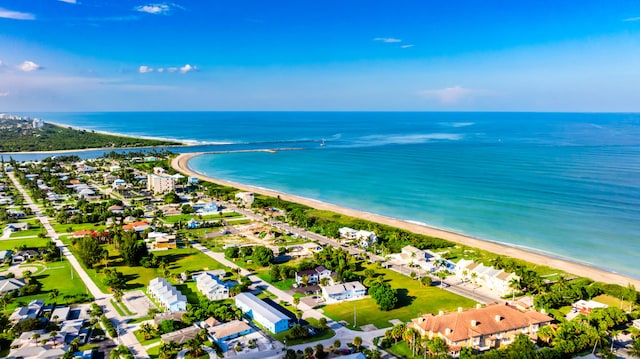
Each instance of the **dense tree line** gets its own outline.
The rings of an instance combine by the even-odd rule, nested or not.
[[[0,133],[0,152],[41,151],[64,150],[91,148],[118,147],[137,147],[150,146],[179,145],[179,143],[169,141],[116,136],[97,133],[93,131],[78,130],[70,128],[66,128],[46,123],[42,129],[25,128],[14,126],[10,127],[6,125],[16,121],[12,121],[7,123],[3,123],[3,129]]]
[[[344,227],[350,227],[359,230],[374,231],[380,239],[380,245],[382,249],[391,253],[400,252],[401,248],[407,245],[412,245],[422,249],[436,249],[449,247],[454,244],[442,239],[413,233],[408,231],[378,223],[337,215],[328,218],[316,215],[313,208],[303,205],[283,200],[279,198],[269,197],[258,195],[252,205],[253,208],[277,208],[286,211],[286,218],[281,215],[279,219],[284,220],[295,226],[307,229],[316,233],[333,238],[339,238],[339,228]]]

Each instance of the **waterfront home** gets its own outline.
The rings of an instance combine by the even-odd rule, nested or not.
[[[457,312],[447,313],[440,312],[437,316],[426,314],[411,321],[409,327],[416,329],[421,336],[430,339],[440,337],[447,343],[451,355],[457,356],[462,347],[470,347],[477,351],[483,351],[511,344],[518,334],[524,334],[534,339],[540,328],[550,324],[553,319],[545,314],[534,311],[521,311],[508,304],[495,304],[484,307],[466,310],[459,308]]]
[[[187,298],[164,278],[159,278],[159,277],[151,280],[149,284],[147,292],[154,298],[169,312],[174,312],[186,310]]]
[[[319,283],[324,278],[328,278],[326,279],[331,280],[337,274],[329,270],[323,266],[319,266],[313,269],[301,271],[295,273],[295,280],[298,285],[302,285],[304,281],[304,278],[306,278],[308,284],[315,284]]]
[[[207,330],[208,338],[213,342],[217,343],[222,349],[225,353],[229,349],[227,343],[228,341],[251,333],[253,328],[243,321],[239,320],[235,320],[230,322],[221,324],[214,326],[208,327]]]
[[[210,300],[216,300],[225,299],[229,298],[229,287],[220,277],[219,273],[216,271],[208,271],[192,275],[195,281],[197,289]]]
[[[497,293],[501,296],[505,296],[513,292],[512,283],[520,278],[517,275],[487,266],[468,260],[462,259],[455,265],[454,273],[464,281],[470,281],[478,285],[493,291]]]
[[[357,281],[353,281],[342,284],[338,284],[327,286],[322,287],[322,295],[327,303],[332,303],[344,301],[349,300],[355,300],[363,298],[366,294],[366,287]]]
[[[235,195],[235,199],[240,202],[240,204],[245,206],[249,208],[254,201],[255,199],[254,193],[252,192],[240,192]]]
[[[350,240],[354,240],[358,242],[358,245],[365,248],[377,242],[379,237],[373,232],[362,230],[357,230],[347,227],[339,228],[339,233],[342,238]]]
[[[239,293],[235,298],[235,303],[238,308],[242,310],[245,315],[254,320],[272,333],[276,334],[288,329],[289,327],[290,318],[272,306],[250,293]]]

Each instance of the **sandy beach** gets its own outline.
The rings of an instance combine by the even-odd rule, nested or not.
[[[524,260],[531,263],[544,265],[577,275],[590,278],[598,281],[626,286],[630,283],[640,289],[640,280],[616,273],[610,272],[578,263],[549,256],[494,242],[479,239],[453,232],[384,216],[346,208],[331,204],[306,198],[248,185],[212,178],[191,170],[188,165],[189,159],[206,153],[190,153],[180,155],[173,159],[172,164],[173,168],[187,175],[211,182],[273,197],[279,196],[285,200],[303,204],[317,209],[326,210],[349,216],[380,223],[407,230],[416,233],[445,239],[449,241],[484,250],[494,253]]]

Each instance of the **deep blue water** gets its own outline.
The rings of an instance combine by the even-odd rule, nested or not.
[[[255,112],[221,113],[198,112],[194,113],[140,113],[40,114],[44,119],[97,130],[197,141],[203,145],[179,151],[224,150],[250,148],[306,148],[302,151],[279,151],[275,153],[237,153],[196,157],[189,163],[193,169],[211,176],[278,190],[383,215],[426,223],[477,237],[526,247],[638,277],[640,269],[636,264],[640,254],[640,114],[494,113],[345,113]],[[222,142],[226,145],[209,145]]]

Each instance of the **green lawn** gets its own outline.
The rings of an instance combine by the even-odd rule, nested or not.
[[[594,301],[606,304],[610,307],[616,307],[621,308],[626,311],[627,310],[629,310],[630,304],[630,302],[625,300],[621,301],[621,299],[605,294],[603,294],[593,298]]]
[[[389,348],[386,350],[389,352],[400,358],[413,358],[411,349],[409,348],[408,344],[404,341],[398,341],[400,342],[394,344]],[[420,354],[418,357],[421,358]]]
[[[58,234],[71,233],[82,230],[93,230],[97,231],[106,229],[106,226],[99,224],[90,223],[76,224],[66,224],[52,223],[53,228]],[[71,231],[67,230],[71,229]]]
[[[286,280],[272,281],[271,275],[268,273],[270,269],[266,268],[257,271],[257,276],[261,279],[273,285],[277,288],[286,291],[292,289],[292,285],[295,283],[295,279],[291,278],[287,278]]]
[[[67,260],[46,263],[40,262],[29,263],[19,266],[24,268],[31,267],[35,267],[38,269],[32,274],[36,279],[42,283],[42,288],[41,293],[33,295],[17,297],[7,308],[8,312],[12,310],[17,306],[27,304],[31,301],[37,299],[43,299],[47,303],[53,302],[49,297],[51,290],[55,288],[60,292],[55,302],[59,304],[65,304],[72,300],[71,296],[78,294],[88,293],[86,287],[78,275]]]
[[[161,220],[167,223],[173,224],[182,221],[180,222],[187,223],[190,219],[195,218],[199,221],[201,217],[204,220],[212,220],[226,218],[240,217],[241,215],[235,212],[225,212],[221,214],[223,215],[217,214],[212,214],[201,216],[195,213],[189,214],[172,215],[161,218]]]
[[[0,250],[14,250],[24,245],[28,248],[37,248],[46,247],[51,240],[48,238],[30,238],[26,239],[22,239],[4,240],[0,241]]]
[[[29,222],[29,230],[19,231],[11,233],[10,238],[36,236],[41,233],[42,233],[43,229],[40,225],[33,224],[36,222]]]
[[[395,319],[407,322],[421,314],[429,313],[436,314],[441,310],[448,311],[453,311],[460,307],[468,308],[474,306],[476,302],[433,286],[427,287],[421,287],[418,281],[390,270],[377,268],[376,272],[384,274],[384,280],[390,283],[392,287],[399,291],[399,300],[396,308],[389,311],[381,311],[373,299],[369,297],[359,300],[327,305],[322,308],[325,315],[337,321],[346,321],[353,327],[354,310],[355,306],[358,327],[367,324],[372,324],[379,328],[392,327],[388,320]]]
[[[191,271],[221,269],[226,269],[226,267],[197,250],[192,248],[179,248],[163,251],[154,251],[153,254],[158,257],[165,258],[166,262],[169,263],[168,270],[172,273],[181,273],[187,270]],[[145,268],[141,266],[133,267],[126,266],[119,255],[118,251],[111,246],[107,246],[110,254],[110,259],[108,264],[108,268],[114,268],[123,273],[128,280],[126,290],[142,289],[144,291],[150,280],[160,275],[160,270],[156,268]],[[102,291],[107,292],[107,288],[103,282],[105,275],[95,269],[100,269],[101,265],[96,268],[87,269],[87,273]],[[74,249],[70,246],[69,248]]]

